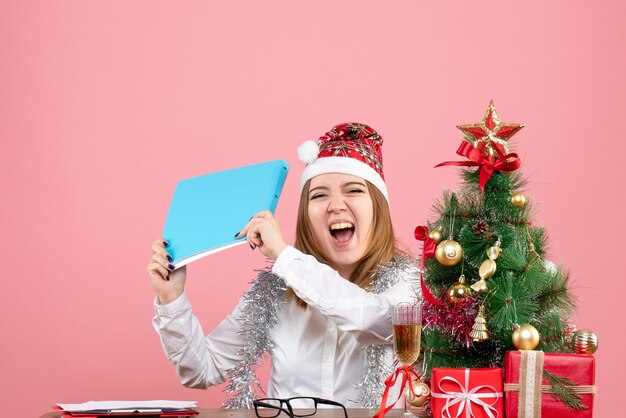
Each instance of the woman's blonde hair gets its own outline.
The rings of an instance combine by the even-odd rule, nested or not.
[[[388,203],[386,199],[378,189],[366,180],[367,187],[373,203],[373,217],[369,237],[369,241],[363,254],[351,276],[348,280],[365,289],[370,289],[373,279],[378,273],[381,267],[393,259],[395,255],[402,252],[396,247],[396,243]],[[304,186],[301,194],[297,217],[295,248],[306,254],[313,255],[320,263],[330,264],[330,260],[325,255],[315,237],[308,214],[308,208],[309,202],[308,195],[311,179]],[[296,296],[290,287],[287,292],[287,298],[296,299],[298,305],[306,308],[306,303]]]

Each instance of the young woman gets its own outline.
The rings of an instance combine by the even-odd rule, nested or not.
[[[382,168],[382,137],[366,124],[348,123],[336,126],[316,142],[308,141],[298,149],[299,156],[307,165],[301,177],[301,194],[298,212],[295,243],[292,247],[285,241],[278,222],[269,211],[256,214],[237,236],[246,238],[250,246],[275,261],[271,269],[261,273],[253,286],[229,316],[206,337],[184,292],[185,267],[172,271],[166,242],[161,239],[152,244],[153,255],[148,266],[149,277],[156,292],[154,326],[160,336],[165,354],[175,367],[184,386],[204,388],[232,379],[228,389],[234,395],[225,406],[250,408],[255,395],[250,386],[258,384],[253,369],[265,350],[270,353],[272,366],[267,396],[277,398],[311,396],[335,400],[349,408],[378,406],[384,387],[384,380],[392,370],[393,356],[390,343],[392,334],[390,307],[396,303],[420,301],[417,270],[414,261],[396,248]]]

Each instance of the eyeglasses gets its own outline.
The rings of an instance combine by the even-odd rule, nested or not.
[[[263,398],[254,400],[253,403],[257,417],[262,418],[274,418],[283,412],[292,418],[314,416],[317,412],[318,404],[335,406],[343,409],[345,418],[348,418],[346,408],[340,403],[330,400],[312,397],[293,397],[288,399],[270,398]],[[287,409],[283,408],[284,403]],[[291,402],[295,404],[292,406]]]

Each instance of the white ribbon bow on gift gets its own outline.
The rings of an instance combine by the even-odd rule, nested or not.
[[[472,403],[481,406],[489,418],[497,418],[499,414],[497,410],[492,406],[503,396],[502,392],[498,392],[493,386],[487,385],[480,385],[468,391],[469,384],[470,368],[465,368],[465,386],[453,377],[447,376],[443,378],[439,381],[439,389],[442,393],[431,393],[431,397],[447,399],[442,411],[442,416],[446,418],[453,418],[450,414],[450,410],[454,405],[459,404],[457,412],[454,418],[460,417],[464,409],[466,418],[475,417],[472,410]],[[445,381],[451,381],[459,386],[460,392],[450,392],[443,389],[440,385]],[[491,390],[493,393],[475,393],[484,388]],[[490,405],[480,398],[495,398]]]

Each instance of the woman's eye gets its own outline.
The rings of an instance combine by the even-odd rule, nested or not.
[[[323,197],[325,195],[321,193],[318,193],[313,195],[309,198],[312,200]]]
[[[360,189],[353,189],[349,190],[349,193],[364,193],[364,191]]]

